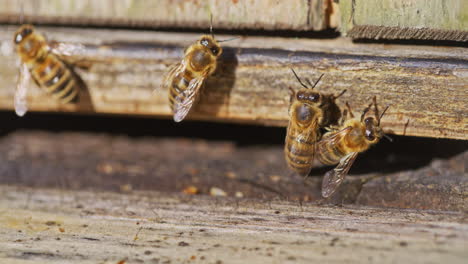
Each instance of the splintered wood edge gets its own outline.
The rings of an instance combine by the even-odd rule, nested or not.
[[[409,2],[405,0],[391,0],[375,1],[371,2],[363,0],[341,0],[339,3],[339,8],[341,15],[341,20],[340,31],[347,36],[356,39],[388,39],[405,40],[409,39],[424,40],[456,41],[463,42],[468,42],[468,33],[467,29],[468,21],[468,10],[462,1],[455,1],[434,0],[430,2],[418,1]]]
[[[355,44],[346,39],[327,40],[293,39],[258,37],[244,37],[225,43],[218,72],[208,79],[200,101],[189,115],[189,119],[195,119],[280,126],[286,126],[288,119],[287,111],[289,99],[288,87],[300,87],[289,69],[294,68],[300,76],[315,79],[321,74],[326,74],[316,90],[337,94],[345,89],[346,93],[338,100],[339,106],[348,100],[355,111],[360,112],[373,96],[377,96],[380,109],[390,104],[389,110],[381,122],[384,130],[393,134],[462,139],[468,139],[467,93],[468,57],[465,49],[459,48],[389,45]],[[71,61],[87,62],[89,70],[75,69],[87,85],[89,96],[76,106],[60,105],[32,84],[29,97],[31,111],[62,111],[153,116],[170,118],[171,114],[168,105],[167,91],[160,90],[162,78],[168,67],[180,60],[184,47],[199,38],[198,34],[147,32],[134,32],[119,30],[90,30],[65,28],[38,28],[52,40],[65,41],[79,50],[78,54],[67,58]],[[13,96],[17,73],[16,56],[11,50],[11,40],[15,27],[1,27],[7,34],[0,36],[3,57],[0,63],[0,71],[4,80],[0,92],[0,108],[13,110]],[[220,39],[225,39],[233,36],[216,36]]]
[[[23,23],[66,25],[104,26],[151,27],[209,28],[211,14],[213,18],[214,27],[220,29],[251,29],[282,30],[324,30],[327,25],[336,25],[335,21],[328,21],[339,19],[334,16],[327,18],[327,7],[330,1],[314,0],[300,0],[280,1],[268,0],[246,1],[184,1],[160,0],[156,2],[146,1],[124,1],[102,0],[98,2],[75,0],[56,1],[30,0],[19,1],[3,0],[2,9],[0,16],[0,23],[19,23],[21,13],[23,8]]]

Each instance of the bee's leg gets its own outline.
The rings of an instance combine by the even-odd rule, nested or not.
[[[335,99],[336,99],[340,97],[345,93],[348,91],[345,89],[341,92],[341,93],[335,96],[332,97]]]
[[[348,102],[345,103],[347,108],[349,112],[350,117],[353,118],[354,118],[354,115]]]

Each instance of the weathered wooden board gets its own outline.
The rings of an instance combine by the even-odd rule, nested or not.
[[[291,0],[287,1],[265,0],[258,0],[254,1],[246,0],[219,1],[215,0],[204,1],[188,0],[168,0],[148,1],[132,0],[128,1],[118,0],[103,0],[99,1],[85,0],[25,0],[21,1],[11,0],[0,0],[0,22],[19,23],[23,5],[23,21],[37,24],[46,23],[57,25],[114,26],[137,27],[168,27],[191,28],[208,28],[210,23],[210,15],[213,14],[214,27],[220,29],[257,29],[280,30],[321,30],[336,22],[331,22],[327,15],[329,1],[315,0]]]
[[[207,81],[202,98],[191,114],[190,118],[283,126],[287,124],[287,109],[289,100],[288,87],[300,87],[289,69],[294,68],[302,76],[315,79],[322,73],[326,74],[317,88],[321,92],[338,93],[347,88],[346,92],[339,100],[339,105],[348,100],[356,111],[361,111],[373,96],[377,96],[380,106],[391,105],[387,114],[382,121],[383,126],[389,133],[434,137],[468,139],[468,55],[465,48],[356,44],[344,39],[330,40],[288,39],[261,37],[247,37],[226,43],[218,72]],[[163,75],[171,64],[181,61],[182,49],[198,38],[198,34],[187,34],[71,29],[41,28],[52,39],[75,43],[80,54],[69,59],[86,61],[91,65],[88,71],[77,70],[87,85],[90,97],[86,97],[77,108],[57,104],[38,88],[32,89],[30,96],[31,109],[39,111],[82,111],[94,113],[107,113],[170,116],[167,92],[159,89]],[[2,27],[4,33],[0,37],[3,52],[0,62],[0,73],[2,78],[0,94],[0,109],[13,109],[13,94],[18,69],[15,64],[16,56],[11,50],[11,40],[15,27]],[[222,40],[230,36],[217,36]]]
[[[127,194],[75,191],[76,192],[12,187],[0,185],[0,259],[2,263],[205,263],[311,263],[316,262],[345,263],[466,263],[467,257],[468,224],[466,213],[439,212],[416,210],[395,210],[358,207],[328,207],[290,202],[215,198],[164,194],[156,192],[137,192]]]
[[[429,40],[468,41],[468,6],[467,1],[461,0],[418,0],[414,1],[400,0],[340,0],[339,5],[341,16],[341,31],[350,37],[358,39],[416,39]]]
[[[102,134],[74,133],[16,132],[0,139],[0,183],[41,188],[61,188],[70,190],[123,191],[142,190],[181,193],[189,187],[195,187],[199,194],[210,194],[214,187],[231,197],[255,198],[335,204],[354,204],[384,207],[457,211],[468,211],[468,175],[465,170],[468,160],[468,143],[454,140],[416,139],[405,137],[396,137],[394,142],[381,142],[358,158],[341,188],[330,199],[322,199],[320,190],[322,177],[331,167],[315,167],[306,181],[288,169],[284,159],[283,146],[285,130],[280,128],[243,129],[221,126],[173,125],[168,121],[155,123],[150,120],[131,122],[119,119],[114,122],[130,127],[146,127],[155,137],[135,138]],[[53,118],[49,122],[43,118],[37,121],[53,127],[52,121],[68,127],[70,123],[83,124],[88,119],[78,117],[71,120]],[[249,144],[221,138],[227,134],[250,138]],[[165,138],[184,135],[188,137],[204,134],[209,140],[182,138]],[[114,130],[115,124],[102,120],[102,130]],[[269,142],[260,140],[267,134],[271,138]],[[9,129],[16,126],[12,124],[3,129]],[[80,129],[79,125],[68,129]],[[9,120],[0,119],[3,124]]]

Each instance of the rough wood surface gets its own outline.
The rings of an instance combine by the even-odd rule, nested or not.
[[[104,134],[70,133],[16,132],[0,139],[0,183],[41,188],[59,188],[77,190],[96,190],[130,192],[134,190],[143,190],[181,193],[189,187],[195,187],[197,193],[208,195],[214,190],[221,190],[226,196],[299,201],[306,203],[311,201],[330,204],[352,204],[385,207],[458,211],[468,211],[468,175],[465,170],[468,160],[468,145],[459,141],[427,139],[420,141],[399,137],[392,143],[382,142],[367,152],[359,156],[342,187],[329,199],[322,199],[320,188],[323,174],[332,168],[317,166],[306,181],[289,170],[285,164],[283,151],[284,129],[266,129],[254,130],[205,126],[201,127],[179,125],[164,132],[158,131],[171,122],[153,123],[149,120],[141,120],[143,124],[115,121],[130,127],[144,125],[160,137],[135,139],[124,136],[112,136]],[[175,137],[174,130],[185,131],[186,135],[204,134],[207,139],[219,138],[219,134],[235,134],[240,137],[251,137],[250,144],[226,139],[214,141],[184,138],[174,139],[164,138],[165,134]],[[268,144],[260,139],[265,134],[271,134],[272,141]],[[112,129],[112,123],[102,122],[103,129]],[[76,118],[67,122],[74,123],[87,122]],[[68,121],[56,119],[59,124]]]
[[[356,111],[361,111],[372,96],[377,96],[380,106],[391,105],[381,124],[390,133],[445,138],[468,139],[468,95],[466,91],[468,84],[468,56],[464,48],[355,44],[346,39],[328,40],[318,40],[247,37],[226,43],[218,71],[214,77],[208,79],[200,102],[189,115],[190,118],[285,126],[287,122],[287,109],[289,100],[288,87],[299,87],[289,68],[294,68],[300,75],[314,79],[322,73],[326,74],[317,89],[323,92],[338,93],[347,88],[346,92],[339,100],[340,104],[348,100]],[[52,39],[69,42],[77,47],[79,55],[69,59],[88,62],[90,67],[88,71],[77,70],[87,85],[90,98],[85,98],[78,107],[60,106],[36,87],[30,94],[31,109],[41,111],[81,111],[95,113],[108,113],[170,116],[170,110],[168,106],[167,91],[158,90],[164,73],[170,65],[180,60],[183,48],[198,38],[199,34],[184,34],[73,29],[39,28]],[[17,70],[15,63],[16,55],[11,52],[11,37],[16,27],[3,27],[5,34],[0,35],[3,54],[0,61],[1,84],[0,95],[0,109],[12,109]],[[230,36],[217,36],[222,40]]]
[[[328,207],[313,205],[300,205],[294,202],[268,201],[241,199],[226,199],[163,194],[156,192],[136,192],[132,194],[123,194],[100,192],[76,192],[12,187],[0,185],[0,260],[4,263],[214,263],[309,263],[316,262],[339,263],[466,263],[467,258],[468,222],[466,213],[457,213],[414,210],[396,210],[355,207]]]
[[[414,39],[429,40],[468,41],[468,5],[466,1],[462,0],[438,0],[422,1],[392,0],[377,1],[361,0],[340,0],[339,5],[341,16],[341,31],[350,37],[359,39],[363,38],[372,39]]]
[[[0,0],[0,22],[19,23],[21,14],[21,5],[24,12],[23,21],[36,24],[47,23],[57,25],[112,26],[139,27],[168,27],[191,28],[208,28],[210,23],[210,15],[213,14],[214,27],[220,29],[257,29],[280,30],[323,30],[330,24],[336,24],[327,17],[327,6],[330,1],[314,0],[291,0],[287,1],[265,0],[248,1],[244,0],[219,1],[215,0],[204,1],[186,0],[168,0],[148,1],[132,0],[128,1],[103,0],[99,1],[85,0],[61,0],[57,1],[43,0]]]

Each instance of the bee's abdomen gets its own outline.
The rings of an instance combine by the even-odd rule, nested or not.
[[[69,103],[77,101],[79,88],[76,80],[70,69],[54,55],[49,53],[46,57],[32,66],[32,75],[38,82],[42,88],[43,88],[51,95],[62,103]]]
[[[318,144],[317,154],[317,158],[322,164],[329,165],[333,165],[338,163],[346,154],[340,141],[338,144],[331,142],[323,144]]]
[[[285,156],[288,166],[299,174],[305,176],[308,174],[312,166],[314,155],[314,148],[315,142],[311,141],[298,141],[295,137],[291,135],[287,135],[287,138],[285,144]]]
[[[169,100],[171,109],[174,110],[174,106],[176,97],[180,95],[182,93],[187,89],[190,82],[191,78],[190,74],[186,71],[181,74],[174,77],[171,84],[169,91]],[[181,98],[182,100],[185,98]]]

